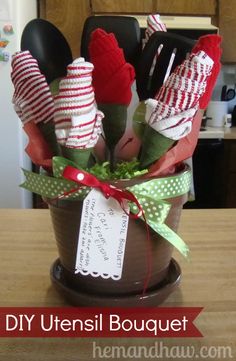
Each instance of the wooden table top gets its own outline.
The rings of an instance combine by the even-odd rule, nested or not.
[[[21,361],[45,360],[66,361],[93,360],[94,342],[101,347],[119,345],[127,347],[132,346],[142,346],[151,347],[156,342],[161,342],[169,347],[178,345],[193,346],[197,353],[201,351],[203,346],[207,346],[210,356],[202,358],[199,354],[197,360],[212,360],[212,355],[223,351],[222,346],[226,348],[226,357],[217,357],[221,360],[236,360],[236,355],[236,209],[222,209],[218,210],[184,210],[182,214],[179,233],[189,246],[192,251],[188,262],[175,251],[174,257],[182,267],[182,280],[180,286],[168,299],[163,306],[189,306],[204,307],[203,311],[195,322],[204,336],[203,338],[177,339],[58,339],[42,339],[0,338],[0,361]],[[0,209],[0,243],[1,247],[0,258],[1,265],[0,280],[0,307],[7,306],[62,306],[66,304],[51,285],[49,274],[49,270],[52,263],[58,256],[48,210],[13,210]]]
[[[224,139],[228,139],[235,140],[236,138],[236,127],[234,126],[235,127],[228,128],[224,128]]]

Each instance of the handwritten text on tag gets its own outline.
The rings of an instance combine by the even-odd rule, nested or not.
[[[112,198],[106,199],[101,192],[93,189],[84,200],[80,228],[76,258],[75,273],[80,273],[83,275],[91,275],[95,277],[111,278],[118,281],[122,276],[122,272],[128,226],[129,217],[123,210],[117,201]],[[126,201],[126,211],[129,212],[128,204]]]

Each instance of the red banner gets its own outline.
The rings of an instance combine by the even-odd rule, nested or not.
[[[85,308],[70,307],[58,308],[54,307],[48,308],[19,307],[15,308],[11,307],[0,308],[0,337],[127,337],[184,337],[202,337],[201,333],[196,327],[193,322],[203,309],[199,307],[169,308]]]

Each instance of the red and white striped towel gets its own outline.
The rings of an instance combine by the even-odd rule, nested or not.
[[[209,76],[210,76],[213,65],[213,61],[204,51],[199,51],[198,53],[190,55],[189,59],[184,61],[182,65],[178,66],[161,88],[155,98],[146,100],[146,111],[145,120],[151,127],[166,137],[175,140],[177,140],[185,136],[191,132],[192,126],[192,121],[199,105],[199,100],[206,89],[206,83]]]
[[[67,76],[61,80],[59,87],[59,94],[55,98],[55,111],[54,118],[57,140],[62,145],[71,148],[77,148],[81,149],[86,148],[92,148],[97,142],[102,130],[102,125],[103,113],[97,110],[95,99],[94,90],[92,86],[92,78],[93,64],[85,61],[84,58],[79,58],[67,67]]]
[[[147,27],[145,31],[145,37],[143,40],[142,45],[143,49],[146,45],[149,39],[152,35],[154,33],[158,31],[162,31],[166,32],[167,30],[165,25],[162,21],[159,14],[152,14],[147,17]],[[150,78],[152,76],[154,71],[157,59],[157,58],[160,54],[163,47],[163,43],[162,45],[161,43],[157,49],[156,54],[153,59],[149,74]]]
[[[145,31],[145,37],[143,41],[143,47],[145,46],[152,34],[156,32],[157,31],[162,31],[166,32],[167,30],[165,24],[163,23],[159,14],[149,14],[147,18],[147,27]]]
[[[16,112],[24,124],[32,120],[35,123],[53,121],[54,105],[52,96],[44,75],[42,75],[39,69],[37,61],[32,56],[29,51],[24,51],[15,53],[12,58],[12,68],[11,77],[14,87],[14,92],[12,101]]]

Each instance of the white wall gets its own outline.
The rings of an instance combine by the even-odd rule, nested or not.
[[[217,80],[217,82],[212,95],[212,100],[220,100],[221,90],[223,85],[228,85],[226,86],[234,88],[236,85],[236,65],[223,65],[221,71]],[[232,112],[233,109],[236,104],[236,98],[231,101],[228,102],[228,112]]]
[[[0,208],[28,208],[32,207],[32,194],[19,187],[23,180],[23,175],[21,170],[21,166],[30,169],[31,163],[24,151],[26,140],[21,127],[21,123],[14,111],[12,103],[13,88],[10,77],[11,70],[11,66],[10,62],[0,62],[0,164],[1,168],[0,175]],[[0,30],[3,38],[4,36],[2,29],[5,24],[12,24],[14,31],[13,35],[7,36],[9,43],[5,49],[11,55],[15,52],[20,50],[20,41],[22,31],[27,22],[36,17],[36,0],[0,0],[0,15],[5,13],[7,8],[7,18],[5,15],[0,18]]]

